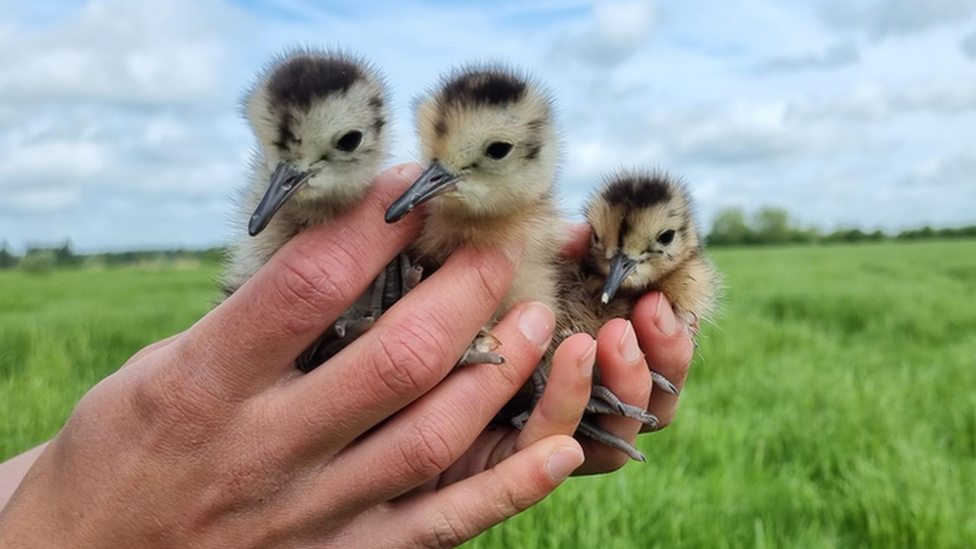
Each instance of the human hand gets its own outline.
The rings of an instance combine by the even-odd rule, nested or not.
[[[527,379],[551,340],[553,313],[537,303],[516,307],[492,332],[503,342],[504,365],[465,367],[444,379],[504,294],[521,255],[517,248],[482,253],[459,250],[433,275],[391,309],[367,333],[321,367],[303,376],[292,363],[366,288],[370,280],[418,233],[418,215],[391,226],[383,222],[384,209],[419,173],[417,166],[404,166],[381,175],[367,199],[354,212],[326,226],[312,228],[299,234],[241,289],[187,331],[145,348],[83,397],[65,427],[41,454],[0,517],[0,546],[11,549],[25,547],[443,547],[456,545],[541,500],[582,463],[583,453],[571,435],[587,401],[595,349],[590,336],[571,337],[558,350],[550,384],[561,398],[547,398],[522,433],[484,427]]]
[[[642,406],[661,420],[659,430],[669,426],[676,414],[679,397],[660,391],[653,391],[649,369],[653,368],[682,390],[694,355],[694,345],[689,328],[675,316],[667,298],[659,292],[650,292],[638,301],[630,320],[616,319],[607,322],[597,334],[597,358],[602,382],[625,403]],[[581,441],[587,460],[575,474],[594,474],[614,471],[626,464],[630,458],[616,450],[585,438]],[[598,426],[633,444],[638,434],[649,429],[636,421],[622,417],[602,416],[597,419]],[[588,252],[591,232],[588,223],[572,226],[572,237],[564,250],[567,257],[579,257]]]

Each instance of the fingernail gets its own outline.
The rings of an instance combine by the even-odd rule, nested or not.
[[[554,327],[554,313],[545,305],[538,302],[534,302],[527,305],[520,313],[518,327],[519,331],[530,341],[536,344],[537,347],[542,348],[547,346],[551,338]]]
[[[579,448],[569,447],[563,447],[550,456],[545,465],[546,470],[551,479],[556,482],[562,482],[584,463],[584,456]]]
[[[587,378],[592,376],[594,366],[597,347],[597,344],[594,340],[591,345],[584,355],[579,359],[579,369],[582,377]]]
[[[659,330],[666,335],[672,335],[676,327],[676,319],[672,309],[664,294],[660,294],[659,297],[655,321]]]
[[[632,323],[627,320],[627,325],[623,336],[618,345],[618,348],[625,361],[629,364],[633,364],[639,361],[642,357],[642,353],[638,343]]]

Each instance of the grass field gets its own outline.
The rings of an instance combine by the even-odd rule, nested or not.
[[[706,328],[677,423],[662,433],[642,437],[640,446],[651,460],[605,477],[574,479],[538,507],[470,542],[471,548],[662,547],[976,547],[976,241],[774,249],[722,250],[713,254],[728,278],[728,304],[719,328]],[[209,308],[214,293],[214,269],[128,270],[59,272],[31,278],[19,273],[0,273],[0,460],[53,436],[81,395],[143,345],[187,327]]]

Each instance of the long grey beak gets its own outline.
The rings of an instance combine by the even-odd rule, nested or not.
[[[265,229],[273,217],[289,198],[311,178],[314,172],[300,172],[287,162],[280,162],[270,177],[269,187],[250,219],[248,229],[250,236],[255,236]]]
[[[399,197],[387,210],[385,217],[386,223],[394,223],[402,219],[417,206],[439,195],[454,189],[461,176],[452,172],[440,164],[435,162],[426,169],[404,194]]]
[[[613,298],[620,286],[629,275],[634,271],[638,264],[638,262],[629,258],[622,253],[617,253],[611,260],[608,274],[601,298],[601,303],[606,304]]]

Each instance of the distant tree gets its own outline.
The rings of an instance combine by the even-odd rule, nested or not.
[[[789,223],[789,214],[785,209],[773,207],[764,207],[756,213],[754,223],[755,233],[760,242],[764,243],[779,244],[786,243],[791,240],[791,229]]]
[[[19,263],[19,267],[26,272],[33,274],[42,274],[47,273],[54,269],[57,265],[57,259],[56,252],[51,249],[34,249],[28,251]]]
[[[732,207],[724,209],[718,212],[713,222],[711,231],[708,237],[708,243],[716,245],[739,245],[749,243],[753,240],[753,232],[746,223],[746,218],[745,214],[741,208]]]
[[[7,241],[4,241],[2,247],[0,247],[0,270],[13,268],[17,266],[18,262],[18,258],[10,252]]]
[[[59,267],[71,267],[78,266],[81,262],[82,258],[74,254],[70,239],[66,239],[64,245],[54,251],[55,255],[55,264]]]

